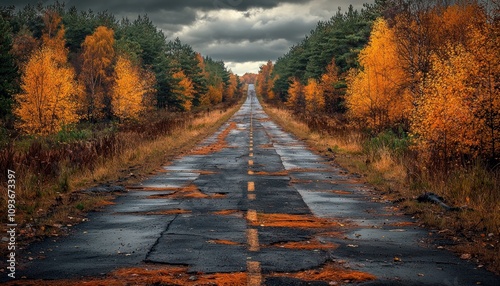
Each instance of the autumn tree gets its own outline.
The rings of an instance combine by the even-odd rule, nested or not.
[[[82,69],[80,75],[80,79],[85,87],[86,93],[82,99],[83,112],[88,120],[94,120],[103,116],[106,105],[105,90],[103,85],[110,79],[110,69],[114,55],[114,31],[104,26],[99,26],[92,35],[87,36],[82,44]]]
[[[324,96],[323,95],[323,91],[320,85],[316,79],[310,78],[307,85],[304,88],[305,100],[306,106],[306,110],[311,113],[318,113],[323,112],[325,104]]]
[[[471,21],[467,26],[469,28],[465,37],[467,50],[473,59],[473,67],[466,69],[471,73],[469,85],[475,89],[474,95],[477,97],[473,106],[474,114],[483,125],[479,137],[480,144],[479,151],[482,156],[488,159],[494,163],[500,161],[500,62],[499,58],[500,44],[500,23],[499,19],[500,5],[499,3],[494,13],[490,14],[483,8],[477,11]]]
[[[52,10],[45,10],[43,16],[44,27],[43,29],[42,42],[44,46],[51,49],[55,52],[53,58],[61,63],[67,63],[68,51],[65,46],[65,31],[61,16],[56,12]]]
[[[273,64],[270,60],[266,64],[261,66],[259,72],[255,81],[256,87],[256,93],[263,97],[264,99],[268,100],[272,100],[274,97],[274,92],[271,92],[274,85],[273,82],[272,74],[273,70]]]
[[[473,74],[477,74],[477,67],[473,62],[473,57],[462,46],[449,46],[448,54],[446,58],[433,55],[431,59],[431,65],[430,77],[423,96],[418,103],[419,107],[413,118],[412,127],[412,132],[418,140],[417,148],[429,158],[439,159],[443,162],[463,154],[470,154],[479,143],[477,133],[481,129],[480,122],[476,120],[471,106],[474,99],[474,89],[468,84]],[[471,68],[476,70],[471,72]]]
[[[386,21],[382,19],[378,19],[374,24],[368,46],[363,49],[360,53],[360,64],[362,68],[355,75],[351,75],[348,79],[348,87],[346,101],[349,108],[351,117],[362,122],[371,128],[380,129],[387,127],[400,122],[406,122],[408,118],[408,111],[411,106],[411,99],[402,87],[406,79],[404,70],[401,68],[395,44],[394,33],[388,26]]]
[[[32,134],[42,134],[44,135],[57,132],[64,126],[78,121],[77,110],[78,105],[75,95],[79,90],[77,82],[75,80],[75,74],[73,69],[60,62],[60,56],[57,51],[49,47],[43,47],[34,53],[26,65],[23,73],[21,86],[22,92],[14,97],[18,106],[14,112],[20,119],[18,127],[27,133]]]
[[[115,79],[111,91],[111,104],[113,114],[121,120],[132,119],[137,119],[139,116],[151,103],[147,95],[150,94],[154,91],[153,87],[155,83],[154,80],[154,76],[151,72],[141,71],[139,67],[135,65],[124,55],[119,55],[115,67]]]
[[[195,93],[194,87],[191,79],[186,76],[182,70],[180,70],[173,74],[173,78],[177,80],[178,82],[177,86],[175,87],[173,92],[179,99],[184,110],[186,111],[190,111],[193,105],[193,101]]]
[[[230,101],[234,99],[235,99],[236,96],[238,91],[238,76],[234,74],[231,71],[230,75],[230,79],[229,84],[227,88],[226,96],[226,100]]]
[[[323,93],[325,104],[325,111],[331,114],[341,109],[340,104],[342,100],[341,96],[341,92],[336,88],[336,86],[340,80],[338,74],[338,69],[335,62],[334,57],[328,65],[327,65],[325,73],[321,76],[320,87]]]
[[[302,84],[297,78],[294,78],[288,90],[288,98],[286,104],[287,107],[297,112],[303,112],[305,108],[304,86]]]

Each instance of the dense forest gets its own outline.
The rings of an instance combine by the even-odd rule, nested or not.
[[[335,125],[362,129],[373,135],[392,130],[411,141],[410,146],[427,163],[445,168],[457,164],[469,164],[477,158],[492,166],[500,161],[500,44],[499,6],[487,1],[429,1],[379,0],[358,12],[351,8],[345,13],[339,12],[328,21],[318,23],[317,27],[301,42],[294,46],[273,65],[272,61],[262,66],[257,81],[257,90],[266,100],[283,103],[298,114],[307,115],[310,121],[328,121],[334,118],[338,120]]]
[[[74,7],[66,9],[64,4],[57,3],[48,7],[28,5],[22,8],[2,7],[0,13],[1,46],[0,55],[2,62],[0,73],[1,119],[5,130],[15,128],[29,134],[53,134],[83,121],[91,122],[138,119],[140,115],[152,109],[167,109],[173,111],[187,111],[206,108],[224,102],[230,102],[242,94],[239,78],[226,68],[223,62],[204,57],[178,39],[168,40],[162,31],[157,28],[147,16],[140,16],[134,20],[125,19],[118,20],[108,12],[79,11]]]
[[[459,0],[455,1],[393,0],[378,0],[358,11],[351,8],[344,13],[340,11],[329,20],[321,23],[304,39],[276,61],[261,66],[256,82],[256,90],[266,103],[268,112],[287,129],[306,140],[317,150],[361,177],[377,189],[387,200],[391,200],[405,212],[419,218],[422,224],[437,229],[457,244],[451,248],[460,253],[471,253],[480,261],[486,262],[493,271],[500,269],[500,260],[493,248],[494,242],[486,236],[498,233],[500,228],[500,77],[500,6],[498,1]],[[436,194],[455,208],[456,212],[416,203],[418,197],[429,193]]]

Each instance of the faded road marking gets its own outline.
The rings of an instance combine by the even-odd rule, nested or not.
[[[247,274],[248,272],[247,281],[247,285],[250,286],[260,286],[262,283],[262,279],[260,262],[256,261],[247,261]]]
[[[250,252],[251,251],[259,251],[260,249],[258,238],[258,233],[257,229],[249,228],[251,229],[247,229],[247,240]]]
[[[255,191],[255,184],[252,180],[252,182],[248,182],[248,191],[251,192]]]

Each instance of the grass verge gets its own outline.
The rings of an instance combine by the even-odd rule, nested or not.
[[[228,109],[211,111],[174,125],[168,123],[163,133],[157,131],[161,129],[161,124],[150,124],[153,130],[142,132],[127,130],[115,131],[110,135],[105,135],[105,141],[95,137],[89,141],[78,142],[78,149],[81,153],[96,155],[81,165],[71,160],[59,159],[75,153],[64,145],[44,147],[36,145],[37,154],[44,154],[43,161],[33,154],[33,144],[23,151],[22,146],[15,150],[2,153],[12,157],[2,161],[15,162],[16,171],[19,175],[16,179],[16,221],[18,225],[18,246],[26,245],[34,240],[49,236],[58,236],[68,232],[73,225],[86,220],[85,213],[110,204],[115,194],[95,195],[80,193],[79,190],[102,184],[127,186],[134,184],[155,173],[161,171],[160,167],[178,156],[188,152],[205,137],[213,133],[241,107],[241,103]],[[39,166],[29,165],[29,160],[33,160],[35,164],[43,164],[43,172],[48,169],[47,174],[29,172]],[[0,198],[0,206],[5,210],[7,202],[4,198]],[[3,241],[0,245],[2,252],[8,249]]]

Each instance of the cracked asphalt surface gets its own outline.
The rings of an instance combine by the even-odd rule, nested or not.
[[[374,192],[342,169],[334,166],[308,149],[303,143],[281,129],[265,114],[250,85],[248,98],[240,110],[216,133],[201,143],[197,150],[207,150],[225,140],[224,148],[210,152],[194,152],[176,159],[162,171],[139,184],[129,188],[129,192],[116,198],[115,205],[108,206],[103,211],[90,213],[87,221],[76,226],[68,237],[47,240],[31,245],[25,254],[36,258],[19,269],[19,275],[31,279],[60,279],[102,276],[116,269],[154,264],[184,265],[193,273],[248,272],[248,285],[333,285],[329,279],[308,282],[294,277],[274,277],[275,272],[291,273],[307,269],[317,269],[328,263],[347,269],[373,274],[377,279],[360,283],[364,285],[479,285],[499,285],[498,277],[437,247],[439,243],[446,244],[445,240],[434,240],[430,244],[428,231],[415,226],[409,218],[398,213],[390,204],[373,200]],[[293,218],[311,218],[333,222],[328,226],[319,228],[298,226],[285,217],[282,225],[265,220],[267,213],[271,220],[285,214]],[[307,244],[317,241],[320,247],[286,247],[287,243]]]

